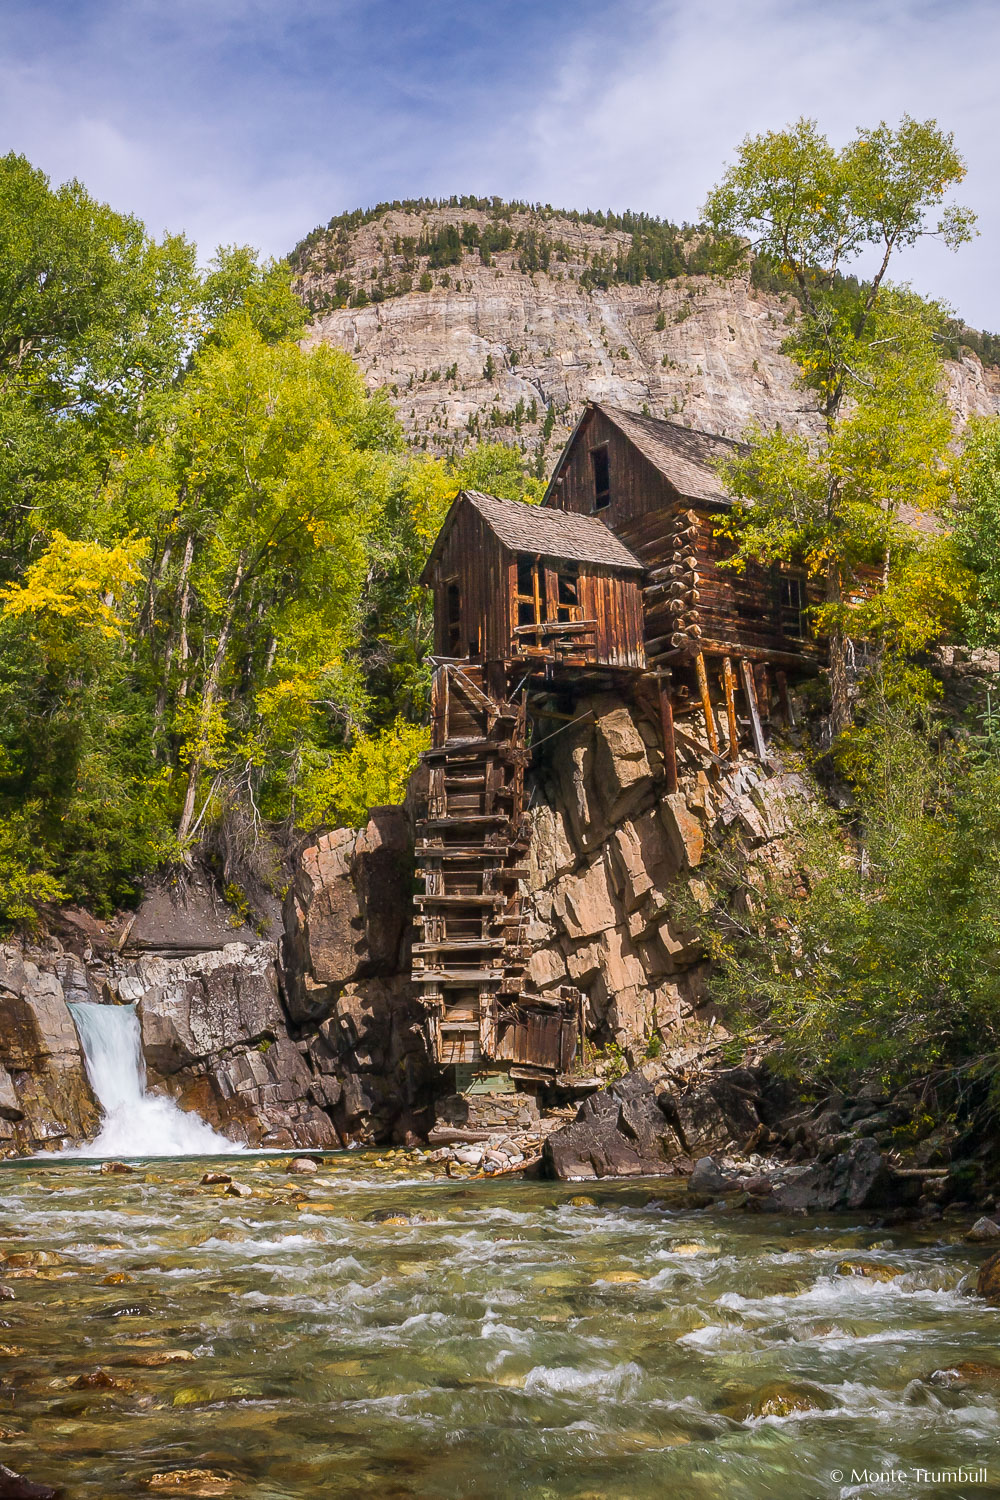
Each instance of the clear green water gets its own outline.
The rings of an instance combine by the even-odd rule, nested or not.
[[[1000,1365],[1000,1313],[965,1295],[965,1280],[982,1258],[946,1228],[890,1236],[847,1221],[789,1221],[692,1211],[654,1183],[591,1187],[592,1204],[570,1205],[582,1188],[541,1183],[430,1180],[356,1154],[329,1158],[313,1179],[285,1177],[282,1159],[217,1163],[256,1189],[248,1200],[197,1187],[205,1161],[161,1162],[135,1177],[98,1176],[91,1162],[11,1165],[0,1172],[1,1275],[17,1298],[0,1304],[0,1463],[63,1488],[68,1500],[148,1495],[151,1475],[195,1466],[231,1476],[230,1495],[265,1500],[321,1496],[438,1497],[674,1497],[689,1500],[866,1495],[1000,1495],[996,1442],[1000,1386],[987,1375],[960,1389],[927,1384],[930,1372],[964,1359]],[[851,1469],[932,1468],[992,1463],[987,1485],[851,1483]],[[819,1409],[756,1418],[746,1413],[771,1381],[806,1382]],[[835,1266],[847,1255],[895,1266],[905,1273],[888,1283],[837,1276]],[[63,1258],[23,1278],[9,1258],[41,1251]],[[81,1390],[73,1382],[103,1368],[118,1387]],[[368,1215],[392,1208],[423,1222],[373,1223]],[[140,1361],[167,1350],[195,1357],[156,1368]],[[281,1201],[287,1188],[302,1186],[308,1202]],[[115,1272],[133,1280],[103,1284]]]

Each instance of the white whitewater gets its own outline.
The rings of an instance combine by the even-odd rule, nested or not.
[[[170,1097],[147,1093],[139,1018],[133,1005],[72,1003],[68,1006],[79,1034],[89,1079],[103,1111],[102,1129],[94,1140],[60,1154],[68,1156],[95,1157],[160,1157],[229,1154],[245,1149],[223,1137],[195,1114],[181,1110]]]

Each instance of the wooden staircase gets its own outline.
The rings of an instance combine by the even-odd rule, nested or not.
[[[545,1076],[569,1065],[575,1052],[577,1023],[570,999],[551,1000],[523,994],[526,952],[521,940],[524,917],[518,887],[530,835],[525,818],[525,768],[528,761],[526,701],[499,701],[484,691],[481,667],[468,662],[446,662],[436,668],[432,691],[432,745],[422,758],[427,769],[426,798],[416,825],[415,865],[423,889],[416,894],[412,978],[425,1011],[431,1051],[439,1065],[466,1064],[478,1069],[497,1062],[520,1065],[521,1077]]]

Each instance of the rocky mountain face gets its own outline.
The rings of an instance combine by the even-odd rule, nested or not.
[[[520,445],[545,475],[587,399],[605,401],[727,436],[739,437],[751,418],[766,426],[808,431],[813,420],[781,345],[799,309],[793,297],[754,288],[746,277],[730,281],[695,273],[633,285],[611,279],[605,268],[629,249],[631,234],[532,210],[515,211],[503,220],[475,208],[397,209],[350,230],[343,228],[320,237],[297,254],[298,290],[313,314],[305,343],[329,343],[353,355],[371,388],[386,387],[411,440],[435,453],[458,451],[472,438],[492,439]],[[967,351],[947,365],[948,396],[959,420],[1000,411],[1000,370]],[[433,264],[442,254],[419,250],[420,244],[438,244],[451,229],[461,257],[444,269]],[[509,248],[487,251],[460,242],[509,229]]]

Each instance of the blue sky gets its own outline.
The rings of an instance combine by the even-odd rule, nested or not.
[[[207,253],[219,242],[247,242],[280,254],[316,224],[342,210],[394,197],[491,192],[569,207],[630,207],[691,220],[739,139],[809,114],[839,143],[859,125],[910,113],[952,128],[971,168],[961,195],[980,215],[981,239],[955,256],[932,244],[916,250],[900,268],[920,290],[946,298],[977,326],[1000,329],[1000,281],[995,268],[1000,222],[1000,127],[995,65],[1000,53],[1000,7],[995,0],[779,0],[431,0],[4,0],[0,12],[0,150],[20,149],[59,181],[76,174],[97,195],[143,216],[152,230],[185,229]]]

